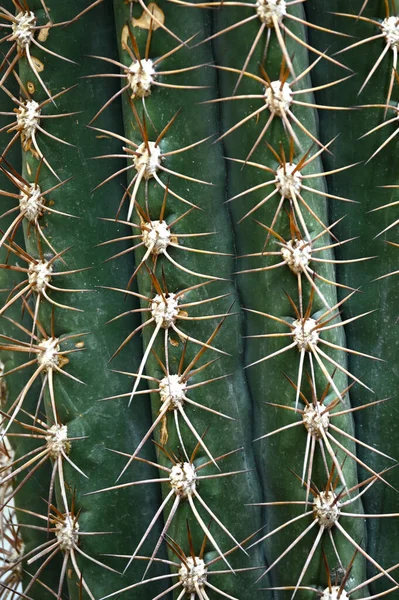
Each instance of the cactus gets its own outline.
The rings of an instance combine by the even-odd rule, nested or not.
[[[1,512],[0,599],[188,598],[192,600],[313,598],[317,594],[324,600],[399,597],[397,536],[399,517],[397,508],[395,283],[397,246],[394,236],[397,181],[392,147],[396,144],[399,28],[394,0],[335,0],[328,8],[315,0],[200,1],[91,0],[6,0],[0,8],[2,33],[1,92],[0,342],[1,374]]]

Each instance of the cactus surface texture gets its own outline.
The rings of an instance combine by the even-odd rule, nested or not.
[[[124,600],[293,600],[344,600],[399,599],[398,396],[399,363],[397,282],[398,268],[399,10],[394,0],[192,0],[1,0],[0,16],[0,600]]]

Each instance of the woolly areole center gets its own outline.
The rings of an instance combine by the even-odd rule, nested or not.
[[[166,222],[164,221],[155,220],[153,221],[146,222],[143,228],[143,240],[144,244],[148,249],[151,248],[152,254],[157,255],[162,254],[170,244],[171,240],[171,234]]]
[[[349,600],[349,596],[345,590],[340,591],[340,587],[338,586],[332,586],[330,592],[329,588],[326,588],[321,596],[321,600]],[[338,596],[339,592],[341,594]]]
[[[186,558],[186,564],[182,563],[178,573],[180,581],[187,594],[195,594],[198,588],[204,587],[207,577],[207,568],[202,558],[190,556]]]
[[[257,0],[256,5],[256,10],[257,14],[262,22],[268,27],[273,29],[275,21],[279,24],[287,14],[286,7],[286,0]]]
[[[393,48],[399,48],[399,16],[392,16],[387,18],[382,21],[381,25],[381,29],[384,36],[388,44]]]
[[[49,339],[43,340],[39,343],[38,364],[46,370],[48,370],[59,366],[60,360],[59,354],[60,348],[59,343],[59,339],[51,337]]]
[[[177,294],[171,293],[162,296],[159,294],[155,295],[151,303],[151,314],[155,321],[156,325],[161,324],[161,327],[165,329],[169,328],[173,323],[174,325],[179,313]]]
[[[314,518],[318,521],[319,525],[327,529],[333,527],[338,520],[340,515],[340,510],[338,506],[338,502],[336,500],[336,495],[330,491],[327,492],[323,491],[315,498],[313,505],[313,512]]]
[[[292,103],[293,98],[290,86],[287,82],[282,83],[279,79],[271,82],[265,90],[265,102],[271,113],[280,117],[286,113],[287,113]]]
[[[21,130],[24,135],[25,141],[32,139],[34,135],[39,124],[40,120],[41,111],[39,103],[33,100],[27,100],[24,105],[19,107],[16,111],[17,125],[17,129]]]
[[[310,405],[305,407],[302,417],[304,425],[306,429],[314,438],[319,439],[323,437],[321,432],[327,432],[329,425],[329,417],[328,412],[321,413],[325,409],[321,406]]]
[[[296,170],[298,165],[291,163],[285,163],[276,170],[276,187],[279,192],[284,198],[288,199],[292,199],[293,195],[293,192],[298,193],[300,192],[302,184],[302,176],[299,170]]]
[[[44,198],[39,195],[41,195],[41,191],[40,187],[33,184],[28,185],[30,186],[24,186],[24,191],[21,191],[20,196],[19,203],[20,211],[24,213],[25,218],[30,222],[33,223],[40,217],[42,213],[42,209],[44,205]]]
[[[146,180],[152,178],[157,171],[161,164],[161,151],[155,142],[149,141],[147,145],[144,142],[138,146],[136,152],[138,154],[133,156],[133,162],[134,166],[138,172],[144,171],[143,175]]]
[[[66,551],[71,550],[77,545],[78,539],[79,524],[75,522],[70,513],[64,515],[64,520],[60,523],[56,523],[55,527],[57,532],[55,534],[60,545],[61,550]]]
[[[12,25],[12,35],[11,40],[15,40],[17,44],[18,50],[25,50],[26,46],[30,45],[34,37],[34,29],[36,22],[36,17],[33,12],[29,11],[30,12],[20,12],[15,16],[15,20]]]
[[[176,374],[162,378],[159,386],[161,402],[168,405],[168,410],[173,411],[183,404],[185,399],[185,393],[187,386],[185,382],[181,380],[181,376]]]
[[[63,452],[69,454],[71,444],[68,440],[67,429],[67,425],[54,424],[48,431],[46,438],[46,442],[51,458],[55,459]]]
[[[305,350],[310,351],[312,346],[317,345],[319,338],[319,334],[315,328],[317,324],[315,320],[311,318],[306,319],[295,320],[293,323],[293,336],[299,350]]]
[[[189,495],[191,496],[196,488],[196,482],[197,476],[195,468],[193,464],[188,462],[185,462],[174,465],[171,470],[169,478],[171,487],[174,491],[176,495],[186,499]]]
[[[151,93],[151,87],[154,81],[155,70],[153,67],[153,61],[150,59],[141,59],[140,61],[136,61],[131,64],[127,70],[127,80],[132,92],[131,98],[139,97],[141,98],[149,96]]]
[[[51,281],[51,277],[53,272],[53,267],[46,261],[41,261],[41,260],[36,263],[29,263],[28,272],[28,278],[29,284],[33,290],[39,294],[43,292],[47,286],[47,284]]]
[[[308,241],[293,239],[295,240],[290,240],[282,247],[281,252],[283,258],[293,273],[298,274],[303,272],[309,264],[311,259],[311,247]]]

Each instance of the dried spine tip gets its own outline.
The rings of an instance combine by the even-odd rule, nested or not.
[[[61,550],[65,551],[69,551],[73,549],[77,546],[78,541],[78,537],[79,525],[70,513],[63,515],[63,521],[55,523],[56,532],[55,534],[59,543]]]
[[[318,332],[316,328],[317,324],[315,320],[311,318],[295,320],[293,322],[293,336],[296,343],[299,351],[305,350],[310,351],[312,346],[317,345],[319,340],[319,336]]]
[[[342,589],[338,586],[331,586],[331,589],[327,588],[324,590],[322,595],[321,596],[321,600],[349,600],[349,597],[345,590],[340,590]]]
[[[304,426],[311,436],[317,439],[321,439],[323,436],[322,434],[328,430],[329,424],[329,416],[327,411],[321,413],[320,409],[324,410],[324,408],[318,405],[307,405],[304,410],[302,417]]]
[[[150,142],[140,144],[135,152],[133,159],[134,166],[138,172],[142,171],[144,169],[143,175],[146,180],[152,178],[159,168],[161,164],[161,151],[155,142],[148,141]]]
[[[265,88],[265,102],[271,113],[278,116],[281,116],[287,113],[293,101],[292,91],[289,84],[285,82],[283,83],[279,80],[274,80]]]
[[[36,17],[33,12],[29,11],[30,12],[21,12],[15,16],[15,20],[12,25],[12,35],[10,39],[17,42],[18,49],[23,51],[32,41],[34,36],[34,28],[36,24]]]
[[[196,482],[197,476],[195,468],[193,464],[189,462],[182,463],[178,463],[172,467],[169,475],[170,485],[176,495],[184,499],[192,495],[196,488]]]
[[[384,19],[381,24],[381,28],[382,32],[385,37],[388,44],[393,48],[399,48],[399,16],[391,16]]]
[[[42,214],[42,208],[44,204],[44,199],[41,195],[41,190],[39,186],[34,184],[30,184],[29,186],[24,186],[24,191],[21,191],[20,196],[19,203],[20,211],[23,212],[25,217],[29,222],[34,223]]]
[[[167,329],[173,324],[174,324],[179,314],[178,301],[176,294],[172,293],[160,295],[160,294],[155,295],[151,302],[151,313],[152,317],[155,321],[156,325],[161,325],[162,328]]]
[[[303,272],[310,263],[312,250],[309,241],[294,239],[288,241],[285,246],[282,246],[281,253],[284,260],[293,273],[298,274]]]
[[[127,69],[127,80],[132,92],[132,99],[138,97],[142,98],[151,95],[151,87],[154,81],[155,71],[152,59],[140,59],[142,60],[133,62]]]
[[[185,558],[185,563],[181,563],[181,566],[179,570],[179,578],[181,583],[187,594],[196,594],[198,590],[205,585],[207,578],[207,568],[205,563],[202,558],[189,556]]]
[[[26,100],[19,108],[15,109],[17,122],[16,129],[21,131],[22,145],[24,151],[29,151],[31,141],[35,134],[40,121],[41,109],[39,103],[34,100]]]
[[[339,509],[336,495],[330,491],[321,491],[315,498],[313,504],[313,513],[314,517],[318,522],[320,526],[326,529],[330,529],[338,521],[340,514],[340,509]]]
[[[40,260],[35,263],[29,263],[28,272],[28,279],[31,289],[39,294],[46,289],[47,285],[51,280],[53,269],[52,265],[47,261]]]
[[[57,338],[51,337],[41,341],[38,345],[39,351],[37,360],[39,365],[45,370],[53,369],[60,366],[60,361],[59,350],[60,352],[59,339]]]
[[[287,14],[286,7],[286,0],[257,0],[256,5],[256,11],[261,21],[266,24],[267,27],[272,28],[274,27],[274,22],[276,19],[279,24]]]
[[[63,453],[69,454],[71,446],[70,442],[68,441],[67,426],[63,425],[56,424],[49,428],[48,433],[46,437],[47,448],[48,448],[50,457],[54,459],[58,458],[59,455]]]
[[[152,254],[157,255],[163,253],[169,245],[171,241],[171,234],[167,222],[156,220],[147,222],[143,226],[143,241],[146,247],[151,249]]]
[[[284,198],[288,199],[292,199],[292,194],[293,190],[298,195],[300,191],[302,186],[302,175],[298,169],[296,164],[290,163],[285,163],[276,170],[276,187],[279,192]]]
[[[162,379],[159,386],[162,405],[168,404],[168,410],[173,411],[184,403],[185,397],[185,393],[187,386],[185,382],[181,381],[181,377],[176,374],[174,375],[170,375]]]

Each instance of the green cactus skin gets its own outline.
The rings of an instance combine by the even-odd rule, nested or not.
[[[299,358],[296,347],[268,360],[259,361],[291,342],[291,338],[252,339],[247,336],[288,331],[286,327],[252,311],[260,311],[282,319],[295,318],[287,294],[298,304],[297,280],[286,266],[258,273],[234,274],[271,263],[261,258],[233,258],[262,250],[266,233],[252,218],[270,226],[279,198],[273,198],[241,222],[237,222],[272,189],[264,187],[224,205],[224,201],[271,178],[266,172],[223,159],[244,159],[266,123],[267,111],[224,137],[229,128],[263,104],[257,98],[200,104],[231,95],[239,74],[213,68],[218,65],[240,70],[259,28],[258,19],[194,48],[189,47],[254,13],[250,9],[228,6],[208,11],[164,1],[160,4],[167,27],[183,41],[202,31],[193,41],[162,62],[161,71],[205,65],[198,69],[159,78],[161,83],[206,87],[186,90],[155,86],[144,102],[133,100],[136,111],[153,141],[182,106],[182,110],[159,143],[163,154],[214,135],[214,139],[167,158],[163,164],[171,171],[213,183],[212,187],[160,171],[160,178],[169,188],[164,219],[170,224],[189,209],[172,192],[199,206],[175,225],[177,234],[212,233],[216,235],[178,240],[182,244],[216,254],[196,253],[170,248],[170,256],[187,270],[221,279],[201,286],[207,279],[182,271],[161,255],[154,270],[162,288],[172,293],[197,285],[185,295],[184,302],[201,302],[223,295],[219,300],[186,308],[189,317],[219,317],[177,321],[181,331],[204,343],[225,319],[211,345],[229,355],[207,350],[196,366],[220,358],[195,375],[189,384],[216,379],[189,392],[189,399],[233,418],[234,422],[185,403],[186,415],[214,458],[238,450],[220,462],[221,474],[235,472],[230,476],[199,481],[200,497],[239,542],[263,527],[247,557],[240,549],[227,557],[237,572],[234,577],[221,559],[210,568],[224,572],[209,579],[227,598],[290,599],[318,532],[317,526],[257,584],[253,584],[312,522],[312,517],[301,520],[258,543],[265,535],[302,513],[304,506],[245,506],[258,503],[304,502],[306,492],[300,482],[307,437],[302,425],[255,442],[251,441],[297,421],[300,416],[265,403],[295,407],[295,391],[282,374],[297,382]],[[100,184],[126,164],[117,158],[90,159],[97,156],[122,153],[122,135],[140,145],[143,138],[126,93],[107,106],[89,130],[85,126],[120,87],[118,77],[80,78],[78,86],[45,107],[46,114],[80,112],[62,119],[43,119],[43,129],[77,147],[69,148],[39,133],[39,146],[60,179],[74,178],[49,196],[56,209],[76,215],[78,220],[55,214],[43,217],[45,235],[58,252],[70,247],[65,256],[68,269],[92,268],[56,279],[60,286],[86,292],[52,293],[54,300],[85,311],[54,310],[55,335],[80,335],[67,347],[82,350],[70,355],[65,371],[85,382],[85,386],[55,373],[55,394],[58,417],[72,436],[89,436],[72,444],[71,460],[88,475],[88,480],[65,463],[66,493],[56,486],[57,507],[64,513],[64,494],[78,509],[80,531],[110,533],[82,539],[81,550],[121,572],[170,489],[169,483],[136,485],[140,481],[162,478],[170,462],[160,448],[167,425],[167,450],[181,459],[184,445],[189,454],[198,441],[179,415],[181,439],[171,414],[152,432],[143,449],[118,482],[136,484],[109,490],[160,412],[159,393],[136,395],[128,402],[136,379],[111,372],[137,373],[154,331],[153,324],[141,330],[108,362],[125,338],[148,319],[148,298],[154,295],[151,259],[141,268],[129,289],[142,296],[121,293],[144,254],[142,247],[103,264],[112,254],[126,250],[136,241],[97,246],[113,238],[132,235],[132,228],[99,219],[114,219],[124,190],[131,182],[133,170]],[[304,196],[323,223],[329,224],[347,215],[333,230],[340,241],[360,235],[359,239],[319,255],[327,260],[363,258],[365,262],[317,263],[315,270],[323,277],[365,292],[352,295],[334,324],[374,309],[379,297],[379,312],[322,333],[321,337],[334,344],[387,359],[387,364],[322,347],[340,366],[376,392],[375,396],[356,383],[336,410],[360,407],[390,395],[391,401],[338,417],[333,424],[365,443],[396,458],[395,413],[396,352],[394,276],[368,284],[396,268],[396,248],[371,239],[394,220],[394,208],[367,214],[368,210],[395,200],[395,190],[380,190],[374,186],[394,184],[393,142],[368,164],[308,180],[313,189],[361,202],[353,205],[305,191]],[[41,75],[52,95],[75,84],[80,76],[117,72],[116,67],[88,55],[110,57],[129,66],[131,60],[121,41],[127,39],[127,23],[134,17],[132,30],[143,58],[149,30],[136,26],[145,2],[103,2],[66,28],[50,28],[45,47],[80,64],[66,64],[36,48],[33,54],[45,64]],[[106,597],[168,598],[210,600],[221,597],[214,588],[206,588],[208,596],[177,587],[178,578],[168,579],[168,560],[176,562],[175,542],[187,557],[192,550],[199,555],[205,532],[186,501],[179,506],[144,586],[138,585],[148,561],[134,560],[122,577],[77,555],[83,577],[95,600]],[[298,105],[292,110],[304,126],[325,145],[341,134],[326,152],[302,171],[306,175],[336,170],[369,157],[387,136],[388,126],[358,142],[358,137],[382,121],[382,109],[323,110]],[[376,41],[375,55],[361,47],[336,57],[357,72],[356,77],[296,99],[320,105],[352,107],[359,104],[384,103],[391,70],[386,60],[359,98],[356,92],[381,51]],[[397,519],[341,518],[345,530],[385,569],[397,562]],[[302,580],[297,598],[311,598],[328,585],[323,550],[332,574],[337,573],[337,559],[325,532]],[[288,8],[291,15],[352,35],[370,35],[371,25],[324,12],[326,7],[311,0]],[[379,481],[347,509],[351,513],[381,514],[397,512],[396,490]],[[291,21],[290,31],[330,55],[353,42]],[[16,504],[46,514],[38,487],[49,491],[48,465],[17,494]],[[345,77],[347,72],[323,58],[294,89],[306,89]],[[158,219],[165,196],[162,187],[152,179],[138,188],[137,201],[143,212],[148,204],[151,220]],[[330,10],[383,18],[384,3],[336,0]],[[337,434],[341,443],[377,473],[387,466],[387,460]],[[87,0],[72,3],[47,1],[54,23],[66,22],[88,6]],[[155,389],[164,373],[156,356],[149,354],[138,390]],[[357,555],[346,585],[350,591],[376,572],[370,562]],[[165,30],[153,28],[150,56],[161,57],[179,42]],[[309,66],[308,51],[287,36],[287,52],[297,75]],[[342,468],[348,488],[369,478],[371,473],[347,457]],[[63,597],[79,600],[89,598],[69,562]],[[272,80],[278,77],[282,53],[272,31],[265,68]],[[170,512],[170,504],[154,525],[139,554],[150,557]],[[200,512],[217,545],[226,553],[234,543],[201,507]],[[173,332],[168,343],[169,375],[177,372],[185,343]],[[278,153],[280,142],[289,156],[287,134],[275,121],[264,138]],[[350,564],[355,548],[337,530],[333,536],[343,567]],[[42,577],[57,597],[61,553],[45,569]],[[279,164],[262,140],[250,160],[276,169]],[[23,83],[34,82],[36,100],[47,97],[24,58],[18,68]],[[321,490],[326,484],[326,470],[317,446],[311,481]],[[364,598],[392,587],[392,581],[382,578],[348,597]],[[348,292],[321,281],[316,282],[330,307]],[[286,201],[273,229],[287,241],[290,235]],[[263,93],[259,81],[243,76],[236,95]],[[245,70],[258,75],[264,47],[260,43]],[[23,152],[22,173],[29,180],[39,161]],[[48,332],[51,328],[51,306],[43,302],[38,317]],[[311,237],[323,230],[305,208],[302,213]],[[44,164],[39,177],[43,190],[56,184],[54,176]],[[9,378],[8,396],[13,402],[24,382],[16,376]],[[205,563],[218,556],[214,541],[208,539],[203,549]],[[317,152],[310,139],[293,124],[304,151]],[[340,370],[334,376],[334,384],[342,393],[351,380]],[[152,350],[165,363],[164,335],[158,335]],[[26,250],[38,257],[37,240],[25,230]],[[46,23],[43,1],[29,0],[29,7]],[[316,293],[311,312],[316,319],[327,310]],[[317,393],[322,395],[327,380],[315,363]],[[55,596],[35,585],[28,593],[34,600]],[[14,168],[20,168],[17,143],[6,156]],[[185,368],[201,346],[187,342]],[[210,460],[203,447],[197,447],[195,466]],[[27,551],[42,543],[28,529]],[[304,311],[309,300],[309,282],[302,277]],[[44,399],[49,423],[54,418],[47,390]],[[397,469],[382,476],[398,488]],[[301,388],[307,397],[312,393],[304,371]],[[37,395],[33,388],[23,406],[29,410]],[[20,305],[16,304],[6,314],[20,320]],[[31,445],[32,440],[17,445],[17,452],[23,455]],[[10,322],[1,318],[1,335],[8,335]],[[1,359],[13,366],[20,358],[17,353]],[[1,268],[1,288],[9,273]],[[200,474],[216,474],[212,464]],[[120,399],[99,402],[101,398],[122,395]],[[280,249],[271,239],[267,251]],[[122,554],[124,559],[110,558],[103,554]],[[134,208],[130,221],[140,222]],[[127,315],[104,325],[109,320],[128,311]],[[385,238],[395,241],[393,228]],[[337,395],[331,390],[325,405]],[[126,219],[126,202],[119,219]]]

